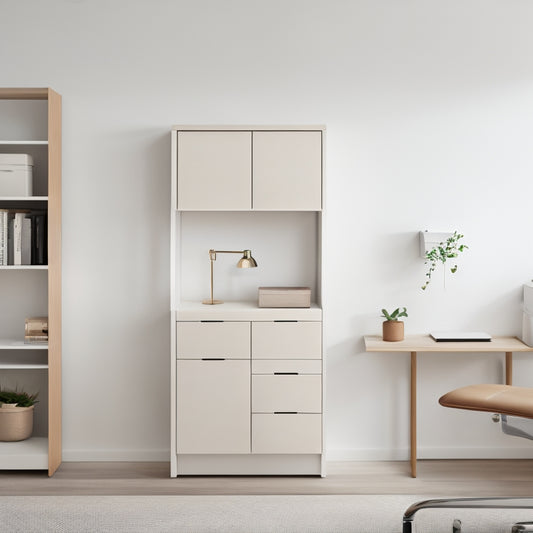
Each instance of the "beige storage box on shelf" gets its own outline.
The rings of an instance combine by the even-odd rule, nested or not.
[[[259,287],[259,307],[286,308],[309,308],[311,301],[311,291],[309,287]]]
[[[32,195],[32,190],[33,160],[31,155],[25,154],[0,154],[0,197],[23,197]]]

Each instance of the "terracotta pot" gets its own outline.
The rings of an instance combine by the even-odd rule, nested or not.
[[[31,436],[33,429],[33,418],[34,406],[26,407],[19,407],[4,403],[0,409],[0,441],[6,442],[26,440]]]
[[[383,340],[386,341],[395,342],[404,340],[404,322],[400,321],[390,321],[388,320],[383,322]]]

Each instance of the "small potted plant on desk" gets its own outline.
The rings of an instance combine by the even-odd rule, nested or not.
[[[382,316],[386,319],[383,323],[383,340],[386,341],[395,342],[404,340],[404,322],[398,320],[400,317],[408,317],[406,306],[402,310],[398,308],[391,313],[389,313],[384,309],[382,309]]]
[[[25,392],[17,390],[0,389],[0,441],[6,442],[26,440],[31,436],[33,429],[33,414],[35,403],[37,403],[37,394],[29,394]]]

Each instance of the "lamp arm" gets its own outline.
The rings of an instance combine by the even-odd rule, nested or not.
[[[248,250],[236,251],[220,250],[216,250],[210,249],[209,252],[210,260],[215,262],[216,258],[216,254],[218,253],[231,254],[243,254]]]
[[[210,254],[211,252],[218,253],[224,253],[231,254],[229,253],[236,254],[242,254],[246,251],[244,250],[240,251],[236,251],[218,250],[210,250]]]

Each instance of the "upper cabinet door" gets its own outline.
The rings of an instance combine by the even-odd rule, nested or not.
[[[177,138],[178,210],[251,210],[251,132],[231,131],[179,131]]]
[[[322,209],[322,136],[320,131],[262,131],[253,133],[253,208],[257,210],[305,210],[318,211]]]

